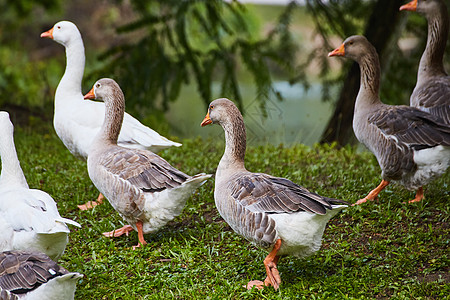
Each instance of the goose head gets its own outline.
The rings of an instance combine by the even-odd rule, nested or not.
[[[203,127],[210,124],[218,124],[223,126],[225,124],[230,123],[232,119],[238,117],[242,118],[241,114],[235,104],[230,100],[225,98],[221,98],[213,101],[209,105],[207,114],[201,124],[202,128]]]
[[[424,15],[429,15],[431,16],[439,14],[441,11],[446,10],[445,3],[441,0],[414,0],[402,6],[401,6],[399,10],[416,11]]]
[[[96,81],[92,88],[84,97],[84,99],[95,99],[105,101],[105,99],[114,97],[116,95],[121,94],[123,99],[123,94],[119,86],[113,79],[107,78],[103,78],[97,81]]]
[[[69,21],[60,21],[53,26],[49,31],[43,32],[40,36],[45,38],[49,38],[65,46],[69,46],[72,40],[76,39],[81,38],[80,32],[75,24]]]
[[[358,35],[354,35],[347,38],[341,45],[341,46],[332,51],[328,55],[329,57],[334,56],[342,56],[353,59],[358,62],[363,57],[368,54],[375,52],[376,53],[375,49],[369,41],[363,36]]]

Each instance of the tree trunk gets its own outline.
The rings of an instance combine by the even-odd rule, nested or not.
[[[384,72],[388,72],[388,63],[390,59],[389,51],[391,42],[396,44],[399,36],[398,29],[403,22],[400,21],[408,14],[398,12],[400,7],[406,1],[402,0],[378,0],[374,5],[370,18],[366,25],[364,34],[377,50],[379,56],[382,69]],[[352,126],[353,114],[355,101],[359,90],[360,78],[359,66],[354,62],[348,72],[335,107],[335,111],[321,137],[321,143],[330,143],[336,141],[338,145],[342,146],[348,143],[354,143],[356,140],[353,133]]]

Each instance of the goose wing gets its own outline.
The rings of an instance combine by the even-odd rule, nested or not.
[[[409,147],[415,149],[421,149],[433,147],[440,145],[450,146],[450,125],[446,125],[440,118],[412,107],[406,106],[388,106],[387,109],[381,110],[369,118],[369,123],[375,126],[381,131],[383,135]]]
[[[1,198],[0,213],[15,231],[29,231],[33,230],[38,233],[61,232],[69,232],[68,228],[57,226],[55,222],[70,224],[80,227],[80,224],[74,221],[61,217],[57,209],[55,201],[46,193],[40,190],[20,188],[16,190],[14,189],[1,192]]]
[[[428,112],[433,115],[437,116],[443,119],[446,124],[450,124],[450,104],[449,100],[450,94],[450,76],[446,76],[444,77],[437,77],[432,79],[434,80],[429,80],[425,85],[421,85],[419,89],[414,91],[412,97],[411,101],[413,105],[421,110]]]
[[[152,151],[156,151],[164,149],[173,146],[179,147],[181,144],[172,141],[161,135],[152,129],[146,126],[141,123],[136,119],[127,113],[124,114],[124,119],[120,134],[118,140],[118,144],[131,148],[148,149]]]
[[[17,293],[23,293],[34,289],[55,277],[69,273],[66,269],[58,265],[46,255],[40,252],[22,251],[17,250],[15,251],[7,251],[0,253],[0,288]]]
[[[172,166],[166,161],[157,155],[148,151],[135,149],[131,150],[123,147],[114,147],[103,154],[99,162],[108,172],[128,181],[132,185],[146,192],[157,192],[169,188],[177,187],[190,178],[190,176],[178,170]]]
[[[326,209],[332,209],[332,204],[347,204],[345,201],[323,197],[315,193],[309,191],[305,188],[298,185],[285,178],[280,178],[260,173],[250,173],[246,175],[241,175],[237,178],[233,179],[229,182],[229,187],[233,198],[252,212],[277,213],[290,213],[300,211],[306,211],[322,215],[326,213]]]

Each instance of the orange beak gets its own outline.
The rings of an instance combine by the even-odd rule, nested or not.
[[[411,11],[416,11],[417,7],[417,0],[414,0],[400,7],[400,11],[404,10]]]
[[[328,53],[328,57],[335,56],[345,56],[345,51],[344,44],[343,44],[338,48],[337,48],[331,52]]]
[[[95,99],[94,88],[94,86],[85,96],[84,94],[84,99]]]
[[[209,114],[209,110],[201,124],[202,128],[203,127],[207,125],[212,124],[212,119],[211,121]]]
[[[40,37],[44,38],[48,38],[53,39],[53,28],[51,28],[51,29],[47,31],[42,33],[40,36]]]

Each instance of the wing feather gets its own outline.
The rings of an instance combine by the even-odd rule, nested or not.
[[[430,80],[424,84],[415,89],[411,97],[411,105],[429,113],[439,117],[443,119],[446,124],[450,124],[450,104],[449,100],[450,96],[450,76],[443,77],[434,77]]]
[[[47,282],[52,278],[69,273],[67,270],[59,266],[46,255],[42,253],[16,250],[17,251],[6,251],[0,254],[0,288],[6,290],[14,292],[24,292],[35,289],[42,284]]]
[[[167,188],[177,187],[191,177],[173,167],[165,160],[152,152],[134,149],[132,150],[120,147],[115,147],[103,155],[99,163],[104,166],[106,171],[118,176],[123,179],[129,181],[131,184],[144,191],[151,191],[149,192],[161,191]]]
[[[323,197],[311,192],[287,179],[275,177],[266,174],[258,173],[249,173],[245,175],[240,174],[237,178],[232,179],[228,182],[232,197],[242,205],[251,211],[255,212],[274,213],[291,213],[301,211],[306,211],[322,215],[326,213],[326,209],[331,209],[331,204],[347,204],[345,201]]]
[[[387,137],[391,137],[400,143],[413,148],[427,148],[434,147],[438,145],[450,146],[450,125],[445,124],[440,118],[412,107],[406,106],[385,106],[386,109],[381,110],[377,113],[373,114],[369,119],[369,123],[375,126]]]

